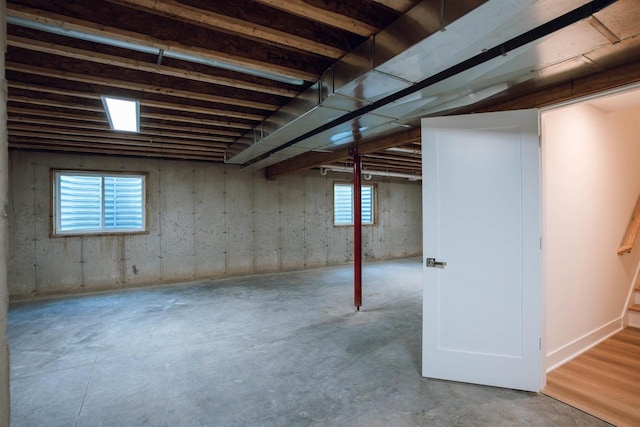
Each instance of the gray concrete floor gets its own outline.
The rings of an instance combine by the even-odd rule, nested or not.
[[[420,377],[421,319],[421,263],[414,259],[364,265],[364,310],[356,313],[352,306],[352,270],[350,266],[195,283],[175,286],[10,305],[8,338],[11,346],[11,392],[12,426],[470,426],[601,426],[607,424],[544,395],[472,385],[425,379]]]

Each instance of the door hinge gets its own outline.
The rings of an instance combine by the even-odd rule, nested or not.
[[[541,338],[539,338],[539,350],[542,350],[542,345]]]

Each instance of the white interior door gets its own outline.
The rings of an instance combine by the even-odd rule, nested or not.
[[[435,259],[436,265],[430,267],[424,262],[423,331],[422,375],[428,377],[539,392],[544,381],[541,341],[540,224],[538,114],[535,109],[509,112],[422,119],[423,185],[423,221],[424,257]]]

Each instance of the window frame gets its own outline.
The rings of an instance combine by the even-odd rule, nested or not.
[[[149,173],[140,171],[123,171],[82,169],[52,168],[50,171],[50,237],[75,237],[98,236],[135,235],[149,234],[149,191],[148,187]],[[58,202],[59,184],[58,175],[75,175],[98,176],[102,178],[103,182],[105,177],[142,177],[142,188],[143,208],[142,218],[143,224],[142,229],[119,229],[111,231],[104,228],[104,223],[101,229],[92,229],[72,231],[63,231],[59,229],[60,206]],[[101,201],[101,209],[104,217],[105,202],[103,197]],[[104,186],[102,185],[102,191],[104,195]]]
[[[367,182],[360,185],[363,187],[371,187],[373,190],[372,201],[372,205],[371,209],[373,217],[373,221],[371,223],[367,223],[363,222],[362,225],[364,227],[373,226],[377,225],[378,221],[378,213],[377,204],[378,194],[377,183],[371,183]],[[335,219],[335,185],[350,185],[353,189],[353,182],[347,181],[334,181],[332,187],[332,191],[331,195],[332,199],[332,221],[334,227],[353,227],[354,223],[353,222],[346,224],[336,224]],[[352,212],[354,206],[352,197],[351,204]],[[354,195],[352,190],[352,196]]]

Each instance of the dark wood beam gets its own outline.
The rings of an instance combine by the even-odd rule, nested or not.
[[[535,108],[541,108],[620,87],[635,83],[640,82],[640,61],[636,61],[598,73],[576,79],[550,87],[540,88],[536,91],[517,96],[506,98],[504,96],[496,97],[475,105],[454,111],[455,114],[459,114],[475,112],[488,112]]]
[[[99,52],[95,50],[91,51],[67,45],[57,44],[8,34],[7,39],[7,44],[12,47],[85,61],[162,75],[229,87],[236,89],[241,89],[292,98],[297,95],[298,91],[275,86],[265,85],[206,73],[193,70],[162,65]],[[73,44],[74,40],[67,42]]]
[[[112,139],[101,137],[88,137],[67,135],[45,134],[34,132],[9,131],[9,140],[16,138],[25,141],[37,142],[38,141],[48,141],[53,144],[57,141],[68,143],[75,142],[81,144],[92,144],[98,148],[104,144],[125,149],[128,147],[141,147],[151,149],[163,149],[186,150],[191,152],[206,153],[214,152],[215,153],[223,153],[227,146],[216,146],[206,147],[190,145],[185,145],[163,142],[158,142],[150,139],[146,141],[129,139],[124,138],[120,139],[116,138]]]
[[[362,1],[357,4],[348,2],[324,1],[286,0],[256,0],[259,2],[275,8],[283,10],[289,13],[310,19],[366,37],[368,37],[378,32],[383,26],[383,20],[377,19],[376,12],[368,5]],[[369,8],[369,22],[364,22],[353,17],[356,15],[367,16],[361,12],[362,8]],[[350,8],[360,8],[359,14],[354,13]]]
[[[287,52],[268,45],[249,41],[238,36],[224,35],[217,36],[209,29],[175,21],[164,17],[113,4],[95,3],[88,7],[77,2],[49,0],[28,0],[30,7],[12,2],[7,2],[7,15],[45,24],[150,47],[183,53],[261,71],[314,82],[330,63],[316,56],[301,54],[294,57]]]
[[[346,147],[332,152],[317,152],[311,151],[294,157],[285,161],[277,163],[266,168],[266,178],[273,179],[279,176],[297,172],[342,160],[348,159],[350,148]],[[413,128],[392,135],[361,142],[358,146],[358,151],[362,154],[367,154],[372,153],[396,146],[421,140],[421,132],[420,128]]]
[[[414,6],[418,3],[418,1],[410,0],[372,0],[375,2],[385,6],[396,11],[400,13],[404,13]]]
[[[67,80],[95,85],[119,88],[147,93],[167,95],[192,100],[198,100],[222,104],[273,111],[277,110],[280,105],[273,103],[265,103],[253,101],[249,99],[226,97],[208,93],[206,88],[191,90],[185,90],[177,89],[167,82],[163,85],[143,83],[141,78],[137,79],[120,79],[108,77],[108,73],[102,70],[102,75],[92,74],[98,70],[89,70],[88,63],[84,62],[82,68],[84,72],[78,72],[66,71],[59,68],[50,68],[8,61],[6,65],[6,70],[22,73]],[[159,78],[151,79],[147,77],[146,81],[155,81]]]
[[[165,158],[185,160],[192,160],[216,162],[221,162],[224,158],[223,154],[212,154],[194,153],[189,151],[148,148],[144,148],[125,146],[114,146],[110,144],[102,144],[98,148],[95,144],[91,144],[62,141],[39,141],[35,142],[26,140],[9,138],[9,149],[15,149],[36,151],[57,152],[68,152],[76,154],[93,154],[142,157]]]
[[[13,124],[10,128],[9,133],[15,135],[39,137],[46,136],[67,136],[70,138],[75,138],[84,137],[85,141],[91,138],[108,140],[113,139],[128,142],[144,142],[146,145],[150,140],[154,143],[187,144],[196,147],[204,147],[209,148],[214,147],[226,149],[236,138],[220,137],[216,135],[187,135],[178,133],[174,133],[147,131],[134,134],[130,134],[112,131],[110,128],[106,129],[92,130],[84,129],[74,126],[69,126],[65,123],[50,122],[47,126],[41,126],[43,123],[39,120],[37,124]]]
[[[290,33],[253,23],[249,23],[243,20],[190,6],[173,0],[108,0],[109,2],[136,8],[142,8],[163,15],[179,19],[185,22],[216,30],[238,34],[256,40],[269,42],[308,52],[336,60],[344,56],[347,52],[338,48],[300,37]]]
[[[95,92],[83,92],[67,88],[48,87],[26,83],[11,81],[7,84],[9,88],[9,100],[19,102],[38,105],[49,105],[64,108],[88,111],[105,112],[101,104],[95,105],[87,104],[86,100],[100,100],[102,95]],[[219,118],[229,117],[254,121],[263,120],[265,116],[239,111],[216,108],[216,104],[209,104],[202,101],[190,100],[189,104],[179,104],[172,102],[166,102],[168,98],[153,94],[146,94],[143,98],[135,96],[140,102],[141,106],[198,114],[215,116]]]

